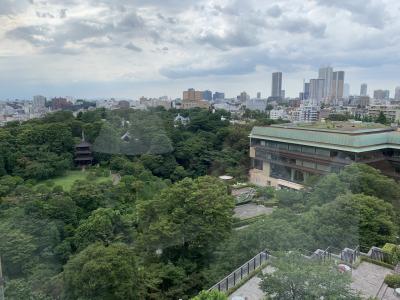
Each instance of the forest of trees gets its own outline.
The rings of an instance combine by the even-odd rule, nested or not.
[[[22,123],[11,123],[0,129],[0,253],[2,260],[7,299],[189,299],[212,285],[233,269],[266,247],[271,251],[303,250],[312,251],[318,248],[361,246],[363,250],[389,242],[395,242],[399,232],[400,189],[394,181],[385,177],[371,167],[355,164],[345,168],[342,172],[321,178],[300,192],[282,190],[275,193],[280,205],[273,213],[241,230],[232,230],[234,201],[226,184],[217,179],[215,175],[228,174],[245,181],[249,167],[248,148],[248,135],[254,122],[247,125],[233,125],[220,116],[230,117],[228,112],[220,111],[192,110],[180,113],[190,117],[189,125],[173,124],[178,111],[156,109],[151,111],[120,110],[114,111],[97,110],[73,116],[69,111],[50,114],[46,118]],[[68,190],[61,186],[45,184],[46,180],[62,175],[73,166],[74,145],[80,141],[83,130],[88,141],[97,147],[95,169],[111,170],[122,177],[118,183],[110,181],[99,182],[88,179],[76,182]],[[261,115],[256,124],[271,123]],[[122,142],[120,136],[129,132],[129,140]]]

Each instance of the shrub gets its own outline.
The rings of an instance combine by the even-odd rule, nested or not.
[[[400,260],[400,247],[397,245],[389,243],[386,243],[382,249],[384,252],[388,254],[388,262],[394,265],[396,265]]]
[[[203,291],[197,296],[191,299],[194,300],[226,300],[228,299],[226,295],[224,293],[216,291],[217,290],[214,290],[210,291]]]
[[[400,275],[398,274],[389,274],[385,277],[384,281],[388,286],[395,289],[396,288],[400,288]]]

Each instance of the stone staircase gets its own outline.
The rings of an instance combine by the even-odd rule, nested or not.
[[[388,288],[388,285],[386,283],[382,282],[382,284],[377,293],[375,297],[375,298],[381,300],[379,299],[384,299],[386,293]]]
[[[395,274],[400,274],[400,263],[399,263],[395,266],[394,271]]]

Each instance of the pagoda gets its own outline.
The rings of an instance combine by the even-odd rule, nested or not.
[[[74,162],[75,160],[76,165],[80,166],[83,168],[88,165],[91,165],[93,161],[92,151],[91,149],[92,145],[89,142],[85,141],[84,131],[83,133],[82,131],[82,138],[81,142],[77,145],[75,145],[75,157]]]

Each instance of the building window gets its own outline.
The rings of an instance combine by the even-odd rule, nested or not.
[[[263,170],[263,162],[262,160],[254,159],[253,160],[253,167],[254,169]]]
[[[301,146],[299,145],[289,145],[289,150],[293,152],[301,152]]]
[[[315,149],[314,147],[302,146],[302,152],[304,153],[311,154],[315,154]]]
[[[318,148],[316,148],[316,154],[320,156],[329,157],[330,157],[330,150]]]

